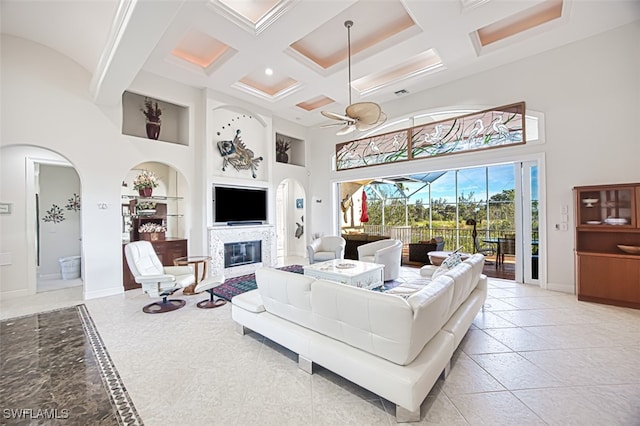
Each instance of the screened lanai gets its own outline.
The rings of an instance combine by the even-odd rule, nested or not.
[[[379,235],[401,240],[406,246],[440,236],[444,237],[446,250],[460,249],[465,252],[474,253],[480,248],[491,249],[499,237],[515,235],[515,171],[512,164],[433,172],[341,183],[342,234],[363,233],[369,235]],[[363,208],[367,210],[368,221],[361,221]],[[361,203],[364,191],[366,207]],[[474,224],[476,236],[474,241]]]

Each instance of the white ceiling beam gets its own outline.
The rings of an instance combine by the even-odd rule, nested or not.
[[[116,104],[121,101],[122,94],[130,85],[143,66],[182,5],[184,0],[152,2],[133,0],[122,0],[112,26],[108,40],[90,84],[90,92],[96,103],[108,105]]]

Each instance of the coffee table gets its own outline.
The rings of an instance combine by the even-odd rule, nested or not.
[[[452,251],[432,251],[428,253],[429,259],[432,265],[436,266],[440,266],[447,257],[453,253]],[[471,254],[465,253],[459,253],[461,257],[461,260],[465,260],[469,258]]]
[[[304,274],[312,277],[330,280],[339,282],[343,284],[361,288],[370,289],[381,287],[384,283],[384,265],[380,264],[351,260],[337,259],[327,261],[308,265],[303,267]]]

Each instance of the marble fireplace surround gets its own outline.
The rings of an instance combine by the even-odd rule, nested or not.
[[[271,225],[236,225],[232,226],[216,226],[208,228],[209,257],[211,255],[210,275],[215,275],[224,274],[225,278],[230,278],[253,273],[259,268],[263,266],[272,267],[276,266],[276,249],[275,226]],[[224,244],[257,240],[261,241],[262,261],[257,263],[236,266],[228,268],[224,268]]]

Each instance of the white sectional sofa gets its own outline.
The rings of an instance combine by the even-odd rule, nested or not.
[[[487,292],[487,278],[482,273],[484,256],[477,254],[434,279],[426,278],[412,285],[417,291],[403,296],[358,288],[334,282],[269,268],[262,268],[255,272],[258,288],[232,298],[232,317],[243,335],[248,328],[299,354],[299,367],[311,374],[314,362],[396,404],[396,418],[398,422],[419,421],[421,404],[439,377],[448,373],[451,357],[484,303]],[[429,276],[434,270],[425,269],[424,274]]]

